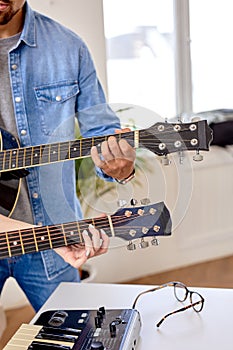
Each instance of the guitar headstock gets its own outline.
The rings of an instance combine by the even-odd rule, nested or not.
[[[114,230],[115,236],[119,237],[125,240],[130,241],[140,238],[143,239],[147,237],[166,236],[171,235],[172,224],[170,214],[167,208],[163,202],[153,204],[149,205],[145,205],[137,207],[123,208],[119,209],[116,213],[111,216],[111,218]]]
[[[147,129],[140,131],[140,146],[144,147],[148,149],[154,153],[161,156],[176,152],[190,150],[197,151],[201,150],[208,151],[210,143],[212,139],[212,130],[208,125],[206,120],[196,121],[198,122],[186,123],[178,123],[160,122],[155,124]]]

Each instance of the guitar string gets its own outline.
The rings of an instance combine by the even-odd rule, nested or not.
[[[80,149],[87,151],[90,147],[90,143],[93,143],[93,139],[89,138],[90,139],[83,139],[70,141],[66,141],[61,143],[55,144],[46,144],[22,148],[18,148],[3,150],[0,153],[0,157],[2,154],[2,162],[5,156],[6,161],[10,162],[10,158],[14,157],[13,152],[17,152],[15,157],[17,161],[26,160],[30,160],[31,163],[33,159],[36,158],[32,156],[36,149],[40,155],[38,158],[38,160],[53,154],[51,154],[51,150],[55,147],[57,148],[56,154],[60,154],[66,151],[66,155],[72,151],[72,143],[78,143],[76,146],[77,147],[81,145]],[[154,137],[150,139],[148,136],[143,141],[143,134],[140,138],[141,143],[145,142],[149,145],[150,140],[152,146],[159,144],[164,140],[158,140]],[[128,134],[133,134],[133,132],[126,133],[120,134],[122,138],[127,138]],[[170,140],[166,140],[166,145],[171,145],[174,143],[174,139]],[[166,133],[160,134],[163,137],[170,133],[166,129]],[[100,136],[95,138],[103,140],[106,137]],[[138,130],[142,134],[148,131],[145,130]],[[68,150],[63,150],[62,147],[67,147],[69,144]],[[191,141],[188,139],[181,139],[185,142]],[[24,152],[23,156],[20,154],[20,150],[22,153],[22,149]],[[182,132],[190,129],[183,128]],[[30,149],[30,155],[27,154]],[[88,145],[87,150],[85,147]],[[117,133],[116,138],[119,135]],[[109,138],[109,135],[105,136]],[[73,146],[75,149],[75,144]],[[174,130],[171,131],[174,133]]]
[[[69,231],[75,231],[79,232],[66,237],[66,239],[74,239],[80,237],[80,232],[88,227],[88,222],[78,222],[79,226],[79,230],[78,227],[77,222],[62,224],[55,226],[45,226],[40,231],[40,227],[34,227],[35,230],[31,229],[18,230],[6,232],[6,233],[2,232],[3,235],[8,234],[9,244],[12,250],[22,249],[22,247],[26,249],[32,247],[31,243],[33,243],[33,247],[35,247],[35,240],[32,234],[33,230],[36,236],[39,233],[40,241],[36,240],[40,248],[50,246],[49,242],[49,238],[53,239],[57,238],[56,239],[58,243],[59,238],[63,246],[65,245],[64,234],[68,234],[70,232],[65,232],[61,234],[61,231],[69,229]],[[116,218],[112,218],[113,224],[115,225],[124,223],[124,221],[129,221],[129,218],[120,217],[122,219]],[[116,227],[118,232],[119,236],[125,235],[125,227]],[[18,245],[14,246],[14,242],[20,242],[20,232],[23,240],[23,244],[19,243]],[[130,229],[137,229],[142,227],[140,226],[132,226],[131,224]],[[1,237],[0,240],[0,254],[2,250],[5,251],[5,249],[1,247]],[[40,237],[48,236],[48,238],[44,238],[44,242]],[[104,226],[103,224],[102,228],[108,228],[110,225]],[[130,218],[134,218],[138,216],[134,215],[130,217]],[[107,219],[103,221],[107,224]],[[75,243],[71,241],[70,245]],[[49,227],[52,229],[48,231]],[[14,236],[15,233],[18,236]],[[34,252],[37,249],[33,249]],[[35,232],[38,230],[39,232]]]

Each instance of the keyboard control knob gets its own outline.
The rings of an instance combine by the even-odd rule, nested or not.
[[[95,349],[100,350],[104,350],[104,346],[102,342],[100,341],[95,341],[97,342],[93,342],[91,345],[91,350],[97,350]]]

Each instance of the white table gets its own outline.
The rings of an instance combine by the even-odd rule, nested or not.
[[[171,287],[166,288],[143,296],[139,300],[136,308],[140,313],[142,321],[141,337],[136,350],[162,349],[167,350],[233,350],[233,289],[201,288],[189,288],[198,292],[205,298],[205,303],[202,312],[198,314],[191,308],[184,312],[178,313],[167,318],[157,331],[155,324],[158,321],[167,313],[182,307],[182,304],[177,301],[174,296]],[[93,283],[61,283],[37,314],[32,321],[32,324],[43,311],[61,309],[98,309],[98,307],[103,306],[107,309],[122,308],[131,308],[134,299],[138,293],[153,287],[146,285],[95,284]],[[187,300],[184,305],[188,304]]]

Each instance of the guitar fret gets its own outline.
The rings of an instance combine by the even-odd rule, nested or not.
[[[47,164],[48,162],[49,157],[48,152],[48,146],[44,145],[40,145],[40,164]]]
[[[76,225],[72,224],[67,224],[63,225],[64,232],[66,239],[67,246],[68,245],[75,244],[79,244],[80,242],[79,233]]]
[[[46,227],[40,228],[42,227],[35,227],[34,230],[35,235],[38,249],[40,251],[44,250],[49,249],[51,248],[50,243],[50,241]]]
[[[39,146],[33,146],[32,149],[32,165],[37,165],[41,163],[41,147]]]
[[[19,234],[20,240],[21,245],[23,254],[32,253],[38,251],[38,249],[34,235],[34,228],[31,229],[19,230]]]
[[[68,159],[72,158],[71,157],[71,143],[69,140],[68,145]]]
[[[80,226],[79,222],[76,222],[77,230],[79,237],[80,243],[83,243],[83,237],[81,233]]]
[[[61,227],[62,227],[62,231],[65,245],[66,247],[68,245],[67,242],[66,236],[64,228],[64,224],[62,224]]]
[[[48,152],[48,163],[52,162],[51,161],[51,145],[47,146],[49,147]]]
[[[109,217],[107,216],[105,217],[93,218],[92,221],[92,223],[96,229],[100,230],[103,229],[106,234],[110,237],[113,236],[112,231],[114,231],[113,226],[114,225],[110,225],[109,221]],[[111,222],[112,224],[112,221]],[[115,234],[114,235],[115,237]]]
[[[5,151],[4,167],[6,169],[12,168],[10,167],[11,163],[11,152],[12,151],[9,150]]]
[[[22,249],[22,253],[25,254],[24,245],[23,243],[21,231],[19,229],[19,233],[20,241]]]
[[[60,161],[60,142],[58,145],[58,161]]]
[[[51,145],[50,154],[50,161],[53,162],[57,162],[59,158],[58,153],[58,146],[57,144],[53,144]]]
[[[11,257],[11,252],[9,244],[8,237],[7,233],[1,232],[0,235],[0,259],[5,259],[3,258]]]
[[[137,130],[135,131],[134,132],[134,146],[136,149],[139,148],[139,131]]]
[[[51,243],[54,249],[55,248],[60,247],[65,245],[64,235],[63,233],[63,229],[62,225],[57,225],[55,226],[49,226],[48,229],[49,233],[50,231],[50,235]]]
[[[4,170],[4,159],[5,153],[4,152],[0,152],[0,171]]]
[[[50,231],[48,226],[46,226],[47,233],[49,241],[50,248],[53,249],[53,246],[51,238]]]
[[[25,165],[25,149],[19,148],[18,151],[18,161],[17,159],[18,166],[19,168],[23,168]]]
[[[24,157],[25,161],[25,165],[26,167],[29,166],[29,167],[32,166],[33,162],[32,161],[32,152],[31,147],[26,147],[25,150],[25,159]]]
[[[69,142],[62,142],[64,143],[60,143],[60,160],[65,160],[70,159],[70,146]]]
[[[11,253],[10,256],[15,256],[23,254],[23,251],[21,243],[19,231],[12,231],[7,233],[8,245]]]
[[[14,149],[16,150],[12,150],[11,155],[11,168],[18,168],[18,149]]]
[[[108,215],[107,217],[108,217],[109,224],[110,226],[110,230],[113,238],[115,235],[114,229],[111,216]]]
[[[70,144],[70,159],[74,159],[80,157],[81,157],[82,151],[82,144],[81,140],[74,140],[76,141],[71,141]]]
[[[35,250],[38,252],[39,251],[36,237],[35,228],[34,227],[32,228],[34,241],[35,246]]]

